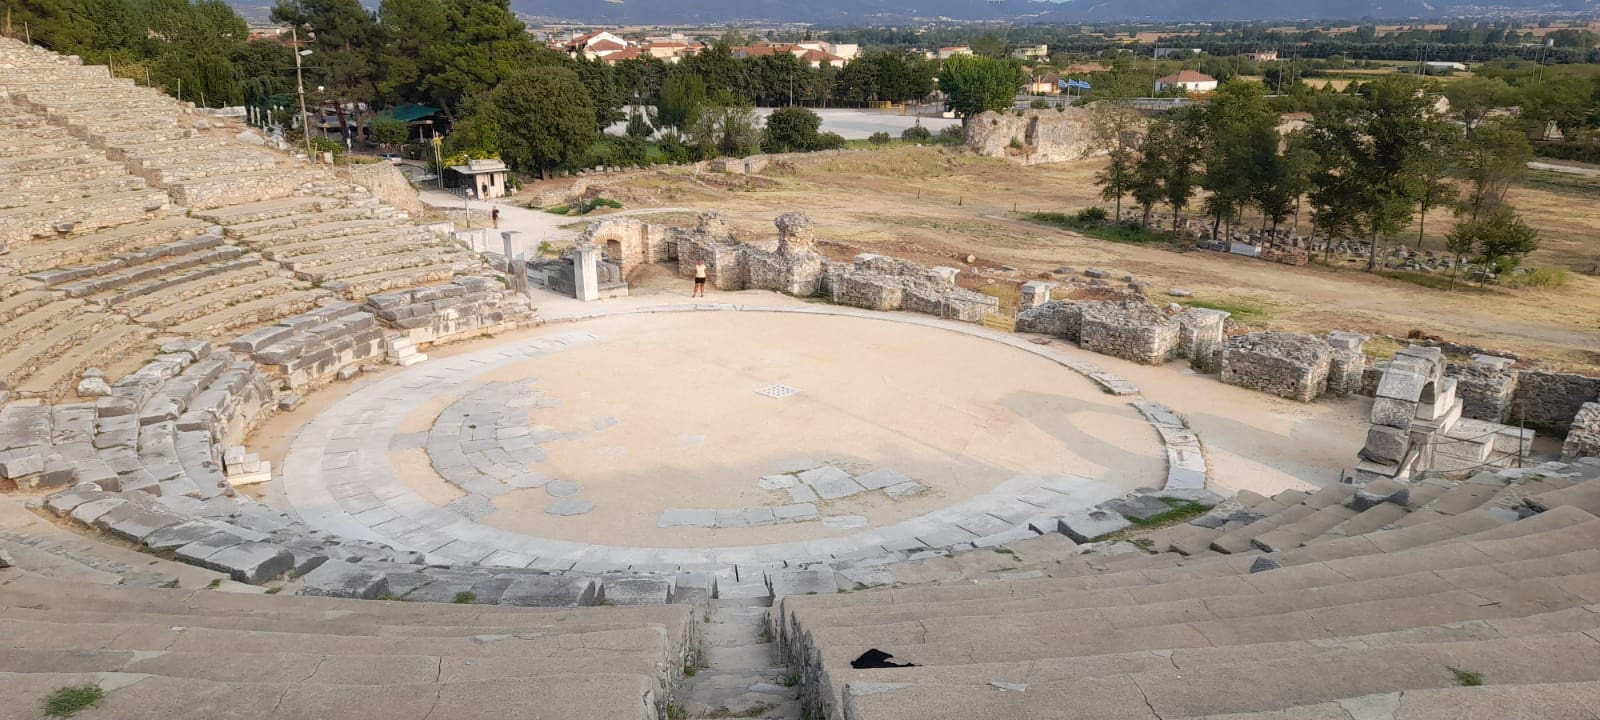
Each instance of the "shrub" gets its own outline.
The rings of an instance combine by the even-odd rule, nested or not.
[[[932,133],[926,128],[918,124],[906,129],[901,133],[901,140],[908,142],[923,142],[927,141],[932,137]]]
[[[837,133],[831,132],[823,132],[818,135],[816,149],[819,150],[831,150],[843,148],[846,144],[845,139]]]
[[[881,131],[871,134],[868,139],[869,143],[880,146],[886,145],[891,142],[891,136],[886,132]]]
[[[1030,102],[1029,107],[1032,109],[1048,109],[1051,105],[1048,101],[1036,98]]]
[[[1022,149],[1024,146],[1020,138],[1013,136],[1008,143],[1008,147],[1012,149]]]
[[[1104,222],[1108,217],[1108,213],[1104,208],[1095,206],[1079,210],[1076,216],[1077,220],[1081,222]]]
[[[45,716],[67,718],[100,702],[104,695],[103,689],[94,685],[84,685],[59,688],[44,701]]]
[[[546,213],[561,215],[566,215],[570,213],[571,207],[565,204],[563,204],[544,209]]]
[[[956,145],[963,143],[965,139],[964,129],[958,125],[951,125],[942,128],[936,136],[936,140],[941,143]]]
[[[337,156],[344,154],[346,151],[344,144],[324,136],[315,136],[311,138],[312,151],[317,153],[330,152]]]

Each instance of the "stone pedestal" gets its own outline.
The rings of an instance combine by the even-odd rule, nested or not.
[[[582,301],[593,301],[600,297],[597,264],[598,247],[590,245],[580,245],[575,249],[574,264],[575,296]]]
[[[1051,293],[1058,283],[1047,281],[1029,281],[1021,285],[1021,293],[1017,309],[1019,311],[1029,310],[1040,306],[1051,300]]]

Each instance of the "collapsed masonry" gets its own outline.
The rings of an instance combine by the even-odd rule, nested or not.
[[[998,299],[960,287],[956,282],[958,268],[928,267],[869,253],[856,256],[850,263],[831,261],[817,251],[812,221],[803,213],[785,213],[774,220],[778,233],[776,247],[770,250],[738,242],[721,213],[705,212],[692,229],[650,225],[631,218],[603,219],[591,224],[564,259],[540,264],[530,271],[530,279],[554,290],[565,290],[565,279],[571,277],[572,293],[581,300],[592,300],[614,295],[629,272],[643,264],[677,263],[677,273],[692,279],[697,263],[705,263],[708,284],[719,290],[764,289],[798,297],[826,297],[835,303],[877,310],[906,310],[977,323],[999,307]]]
[[[1145,364],[1162,364],[1175,359],[1186,359],[1196,367],[1216,367],[1223,342],[1226,312],[1201,308],[1161,308],[1138,295],[1121,300],[1076,302],[1048,301],[1029,307],[1034,298],[1045,297],[1032,288],[1024,288],[1024,309],[1017,315],[1017,331],[1049,334],[1079,343],[1084,349]]]

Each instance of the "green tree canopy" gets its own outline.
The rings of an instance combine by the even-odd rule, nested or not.
[[[957,55],[945,60],[938,76],[940,89],[947,94],[949,107],[965,121],[985,111],[1002,111],[1012,107],[1016,93],[1023,79],[1020,70],[1011,61],[973,55]]]
[[[500,129],[501,156],[519,170],[538,171],[543,177],[552,169],[574,169],[580,165],[598,134],[595,127],[593,104],[579,77],[569,69],[542,65],[513,76],[500,83],[489,95],[488,107]]]

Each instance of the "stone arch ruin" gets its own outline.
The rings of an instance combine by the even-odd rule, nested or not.
[[[1464,401],[1457,397],[1458,380],[1445,374],[1447,364],[1440,348],[1413,345],[1399,351],[1389,362],[1378,383],[1370,416],[1371,424],[1354,476],[1345,480],[1361,485],[1379,479],[1408,480],[1429,471],[1465,472],[1479,468],[1508,467],[1531,450],[1532,432],[1493,422],[1463,419]]]

